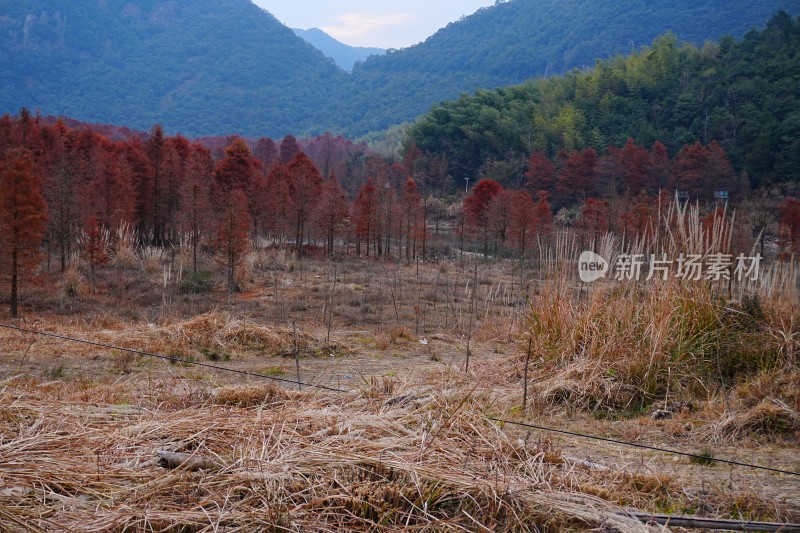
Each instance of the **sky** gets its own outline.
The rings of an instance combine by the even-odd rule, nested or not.
[[[406,0],[402,1],[380,0],[251,0],[257,5],[267,10],[285,25],[294,28],[306,29],[316,27],[321,29],[338,40],[348,45],[387,48],[404,48],[421,42],[441,28],[465,15],[470,15],[481,7],[494,5],[494,0]]]

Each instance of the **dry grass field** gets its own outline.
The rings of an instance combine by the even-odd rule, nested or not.
[[[215,277],[182,273],[179,259],[140,254],[101,272],[92,288],[78,269],[36,288],[27,291],[19,327],[157,354],[165,359],[0,328],[0,531],[664,531],[633,518],[631,512],[800,523],[800,476],[714,462],[718,458],[800,473],[800,318],[795,293],[779,284],[796,282],[796,274],[772,271],[769,284],[746,292],[708,284],[648,283],[582,285],[569,276],[551,276],[563,267],[553,262],[487,261],[469,254],[437,263],[396,263],[360,258],[297,260],[281,249],[254,251],[235,295],[214,288]],[[497,418],[707,456],[704,460],[503,423]]]

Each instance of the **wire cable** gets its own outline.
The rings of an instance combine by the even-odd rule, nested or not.
[[[58,334],[40,331],[2,323],[0,323],[0,327],[4,328],[37,335],[114,350],[124,351],[148,357],[161,359],[175,363],[179,363],[207,368],[247,376],[271,380],[291,384],[326,390],[336,392],[348,392],[346,390],[319,384],[315,384],[252,372],[224,367],[177,357],[169,356],[128,348],[121,347],[109,344],[85,340]]]
[[[701,455],[625,441],[565,430],[525,423],[511,421],[493,417],[487,417],[489,420],[502,423],[550,432],[613,443],[617,444],[688,457],[710,462],[717,462],[756,469],[769,471],[789,475],[800,476],[800,473],[730,460],[722,459]]]
[[[293,380],[252,372],[234,369],[191,360],[133,349],[46,332],[0,323],[0,328],[4,328],[37,335],[114,350],[118,350],[154,358],[212,369],[236,374],[325,390],[335,392],[349,392],[339,388]],[[716,462],[800,477],[800,473],[736,461],[712,457],[615,439],[532,424],[512,421],[494,417],[486,417],[492,421],[522,427],[600,441],[703,460]]]

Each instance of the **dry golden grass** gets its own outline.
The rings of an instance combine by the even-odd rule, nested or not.
[[[754,439],[758,441],[768,441],[778,439],[782,439],[787,436],[800,437],[800,413],[790,408],[784,403],[777,400],[765,400],[751,408],[729,414],[723,418],[698,430],[696,437],[713,442],[741,442],[747,439]]]
[[[285,391],[272,384],[253,384],[251,385],[244,385],[224,387],[216,391],[213,397],[214,403],[222,405],[228,405],[245,408],[249,407],[271,405],[285,401],[288,397]]]
[[[486,398],[483,393],[468,395],[456,390],[408,403],[386,406],[391,390],[377,382],[365,390],[342,395],[290,392],[263,385],[214,388],[203,382],[160,380],[145,385],[141,380],[85,383],[80,387],[59,383],[48,384],[17,378],[0,383],[0,520],[12,530],[127,531],[243,531],[264,530],[287,531],[443,531],[484,530],[503,531],[586,530],[600,527],[626,531],[656,531],[624,515],[622,505],[652,510],[693,505],[676,481],[666,476],[595,469],[564,455],[548,441],[532,442],[492,423],[482,416]],[[163,470],[157,466],[156,451],[180,452],[215,465],[212,470]],[[730,513],[741,494],[704,494],[702,504],[717,514]],[[786,518],[787,510],[755,496],[746,507],[762,517]]]

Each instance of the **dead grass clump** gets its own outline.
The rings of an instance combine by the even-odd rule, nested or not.
[[[800,435],[800,414],[783,403],[777,400],[766,400],[753,407],[742,412],[736,413],[708,426],[699,429],[696,433],[698,438],[715,442],[740,442],[745,439],[752,439],[758,441],[764,441],[775,440],[788,435]]]
[[[289,396],[286,391],[272,384],[253,384],[255,385],[224,387],[214,393],[213,400],[215,404],[228,405],[245,408],[277,403],[285,401]]]
[[[753,379],[745,381],[735,389],[736,399],[745,407],[753,407],[766,400],[775,399],[784,403],[795,411],[800,411],[800,368],[796,367],[773,369],[763,373]]]
[[[89,293],[89,287],[87,281],[80,273],[76,265],[72,263],[64,272],[59,283],[59,295],[62,299],[77,299]]]
[[[114,267],[124,269],[129,269],[135,267],[137,262],[136,249],[138,238],[136,230],[130,226],[127,222],[124,222],[116,229],[113,241],[113,252],[111,262]]]
[[[408,341],[415,340],[411,333],[406,327],[402,326],[397,326],[390,329],[389,334],[392,343],[396,344],[401,341]]]
[[[530,336],[532,343],[531,361],[544,363],[550,369],[547,375],[532,374],[546,404],[565,403],[583,409],[614,409],[646,406],[659,401],[684,401],[692,399],[705,399],[719,388],[727,389],[758,373],[777,368],[781,364],[783,347],[766,326],[770,310],[757,305],[735,306],[720,298],[707,286],[671,282],[643,287],[635,285],[595,286],[587,298],[577,299],[566,289],[553,286],[546,288],[532,301],[527,330],[521,337]],[[525,350],[519,350],[513,375],[519,375],[525,356]]]
[[[227,314],[213,311],[195,317],[189,320],[177,323],[167,328],[165,332],[173,344],[190,346],[206,353],[229,353],[234,350],[251,350],[274,354],[285,354],[292,351],[294,344],[294,335],[291,328],[278,328],[265,326],[251,320],[234,318]],[[307,334],[297,331],[298,348],[306,350],[316,343],[314,338]]]
[[[568,406],[576,409],[592,411],[613,409],[622,410],[640,406],[645,400],[640,389],[617,378],[612,369],[603,369],[599,365],[583,361],[578,361],[564,368],[554,375],[544,375],[534,380],[535,384],[532,388],[534,400],[540,405],[553,407],[558,406]]]
[[[389,336],[385,335],[377,335],[374,340],[374,345],[376,349],[381,350],[387,350],[391,344],[392,340]]]
[[[162,274],[162,264],[167,259],[167,255],[164,249],[156,246],[143,246],[139,253],[139,262],[140,266],[144,272],[150,275]]]

